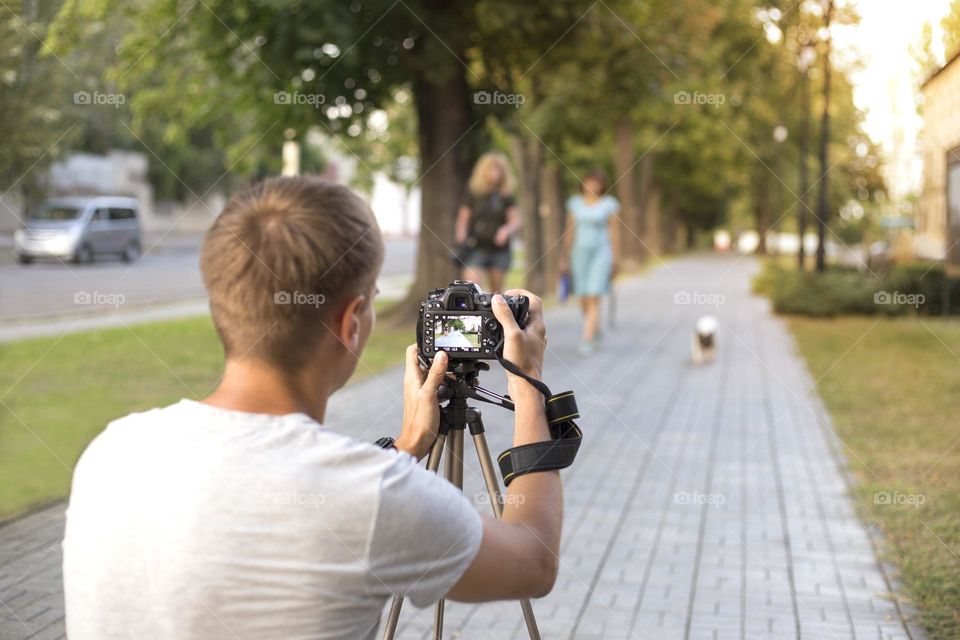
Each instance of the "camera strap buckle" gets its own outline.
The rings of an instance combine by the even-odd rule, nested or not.
[[[525,379],[538,389],[545,397],[545,410],[551,437],[550,441],[527,444],[511,448],[500,454],[498,461],[505,485],[509,486],[512,480],[521,475],[536,472],[557,470],[569,467],[574,461],[582,441],[582,432],[573,420],[580,417],[573,391],[567,391],[554,395],[545,384],[526,375],[510,361],[501,358],[500,363],[507,370]]]

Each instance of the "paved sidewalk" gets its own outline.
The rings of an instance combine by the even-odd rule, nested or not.
[[[619,287],[617,328],[607,331],[601,352],[584,359],[575,354],[579,318],[572,305],[552,310],[548,317],[550,344],[545,378],[554,391],[575,388],[583,415],[584,443],[577,463],[565,473],[565,525],[560,577],[552,594],[533,604],[544,639],[699,638],[919,638],[917,631],[904,625],[876,556],[869,533],[853,512],[838,440],[783,323],[770,315],[766,302],[749,294],[749,280],[757,265],[747,258],[703,256],[679,259]],[[62,637],[62,600],[59,569],[63,506],[58,504],[0,529],[0,640]],[[327,423],[366,441],[397,431],[400,402],[400,371],[393,370],[345,389],[333,399]],[[526,637],[518,604],[447,605],[445,637],[504,639]],[[689,343],[694,321],[705,312],[718,316],[721,326],[719,361],[700,368],[690,365]],[[510,444],[510,415],[491,406],[483,410],[490,448],[496,454]],[[404,606],[398,638],[429,638],[433,609],[415,610],[409,603]],[[470,441],[466,443],[465,492],[481,509],[488,509]],[[489,388],[502,389],[501,374],[490,371],[482,382]]]

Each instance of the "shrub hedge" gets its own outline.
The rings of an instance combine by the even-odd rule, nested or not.
[[[829,317],[848,314],[857,315],[872,315],[877,314],[891,316],[910,314],[939,315],[943,307],[943,269],[942,264],[922,261],[896,265],[880,277],[869,272],[863,273],[851,268],[830,266],[825,273],[803,272],[770,259],[754,281],[754,290],[769,297],[777,313],[818,317]],[[952,280],[950,288],[950,308],[952,313],[960,313],[960,281]]]

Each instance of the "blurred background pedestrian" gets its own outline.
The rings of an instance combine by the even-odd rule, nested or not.
[[[514,181],[505,156],[498,152],[487,152],[481,156],[474,167],[456,222],[455,238],[461,249],[461,259],[464,266],[462,278],[487,286],[490,292],[502,291],[504,276],[511,264],[511,239],[520,226],[520,216],[513,193]]]
[[[597,350],[599,337],[601,297],[610,292],[611,281],[616,272],[618,239],[618,214],[621,206],[616,198],[607,193],[607,179],[603,170],[592,170],[583,181],[580,194],[570,197],[567,201],[567,231],[564,237],[564,248],[560,270],[571,273],[573,294],[579,297],[584,321],[579,352],[585,355]]]

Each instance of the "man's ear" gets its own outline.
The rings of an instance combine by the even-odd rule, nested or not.
[[[339,316],[339,324],[337,337],[344,346],[355,354],[359,348],[359,343],[361,323],[361,314],[367,301],[366,296],[360,295],[346,302]]]

